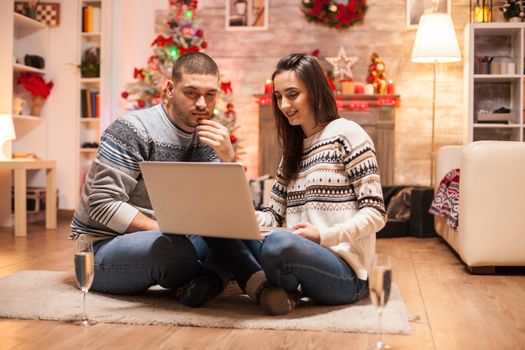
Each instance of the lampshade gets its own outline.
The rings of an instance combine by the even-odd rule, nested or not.
[[[0,114],[0,139],[7,140],[12,140],[16,138],[14,127],[13,123],[12,116],[7,114]]]
[[[421,63],[450,62],[456,62],[461,60],[460,52],[453,23],[450,15],[443,13],[432,13],[421,16],[412,52],[411,61]]]
[[[10,160],[12,156],[11,151],[11,144],[10,140],[12,140],[16,137],[13,123],[12,116],[7,114],[0,114],[0,161]]]

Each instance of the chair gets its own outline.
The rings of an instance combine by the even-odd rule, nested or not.
[[[455,250],[472,273],[495,273],[495,266],[525,266],[525,143],[505,141],[477,141],[464,146],[445,146],[437,152],[435,175],[437,186],[446,173],[455,168],[460,168],[459,211],[459,223],[457,232],[447,225],[446,218],[435,216],[435,227],[438,234]]]

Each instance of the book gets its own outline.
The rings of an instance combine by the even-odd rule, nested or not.
[[[86,118],[87,116],[87,104],[86,89],[81,89],[81,118]]]
[[[92,24],[93,10],[93,6],[91,5],[86,6],[83,11],[84,15],[84,32],[92,32],[93,30]]]
[[[91,116],[92,118],[96,118],[98,117],[97,112],[96,103],[97,99],[98,91],[92,91],[90,92],[91,96],[90,100],[91,104]]]
[[[99,7],[92,7],[92,15],[91,19],[92,27],[92,32],[98,33],[101,32],[101,8]]]
[[[100,104],[100,93],[97,93],[96,98],[96,114],[99,119],[101,117]]]
[[[81,28],[82,32],[85,32],[86,30],[86,13],[87,9],[86,6],[83,6],[82,9],[82,19]]]
[[[91,91],[90,89],[86,89],[86,102],[87,110],[86,117],[88,118],[92,118],[92,110],[91,105],[92,107],[91,98]]]

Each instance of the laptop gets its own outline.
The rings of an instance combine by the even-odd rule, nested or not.
[[[262,239],[274,230],[291,230],[284,228],[268,227],[262,228],[258,225],[250,191],[243,166],[237,163],[176,162],[141,162],[140,165],[150,199],[155,212],[160,230],[165,233],[254,240]]]

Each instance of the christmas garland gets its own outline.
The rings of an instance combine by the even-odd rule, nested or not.
[[[302,10],[308,21],[318,22],[337,29],[341,29],[350,27],[362,20],[367,9],[366,0],[348,0],[345,6],[341,0],[302,0]]]

